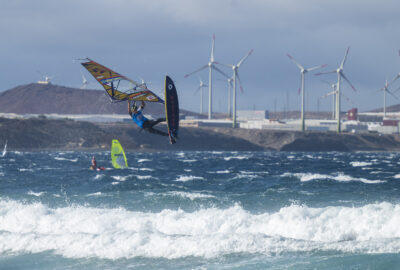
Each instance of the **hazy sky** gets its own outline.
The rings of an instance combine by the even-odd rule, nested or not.
[[[254,49],[253,53],[241,67],[239,71],[244,89],[243,95],[238,90],[238,109],[267,109],[273,111],[275,106],[279,111],[288,106],[292,110],[300,110],[300,97],[297,93],[300,81],[299,69],[286,57],[287,52],[306,67],[328,64],[324,71],[336,69],[342,60],[347,47],[351,46],[344,72],[357,89],[356,93],[345,83],[343,91],[355,104],[343,100],[343,110],[356,106],[362,111],[383,106],[383,94],[375,91],[384,85],[386,78],[391,79],[400,71],[400,34],[400,2],[396,0],[373,1],[367,0],[337,0],[333,1],[307,0],[112,0],[2,0],[0,12],[0,31],[2,39],[0,46],[0,65],[1,91],[42,79],[40,73],[56,77],[52,83],[67,86],[80,87],[82,67],[72,59],[88,57],[105,65],[124,75],[137,80],[141,77],[150,83],[150,88],[159,94],[162,90],[164,75],[168,74],[175,80],[182,108],[199,111],[199,94],[193,95],[199,80],[194,76],[185,79],[184,75],[207,63],[209,59],[212,34],[216,35],[215,59],[219,62],[232,64],[238,62],[250,49]],[[317,99],[331,90],[319,78],[335,83],[336,75],[315,76],[311,73],[306,75],[307,109],[317,110]],[[214,73],[214,111],[227,111],[227,84],[220,75]],[[331,110],[331,97],[320,100],[320,110]],[[84,70],[90,83],[87,88],[100,89],[100,85]],[[208,73],[205,69],[200,75],[204,81],[208,81]],[[389,96],[388,105],[400,103]],[[221,67],[226,73],[231,74],[231,70]],[[400,80],[392,89],[400,88]]]

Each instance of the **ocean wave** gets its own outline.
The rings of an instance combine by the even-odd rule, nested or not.
[[[226,170],[222,170],[218,171],[210,171],[207,173],[214,174],[227,174],[231,172],[232,171]]]
[[[140,171],[154,171],[154,169],[148,168],[139,168]]]
[[[228,157],[224,157],[224,160],[228,161],[232,159],[236,159],[241,160],[248,159],[251,157],[249,156],[232,156]]]
[[[21,172],[26,172],[24,171],[32,172],[35,170],[28,168],[19,168],[18,170]]]
[[[368,184],[374,184],[383,183],[387,181],[377,180],[370,180],[363,178],[351,177],[353,176],[346,175],[342,173],[338,173],[334,175],[330,175],[314,173],[285,173],[281,176],[284,177],[295,177],[299,179],[303,182],[307,182],[308,181],[325,179],[334,180],[340,182],[344,182],[357,181],[362,182]]]
[[[103,174],[95,174],[97,175],[93,178],[97,180],[104,178],[106,176]]]
[[[354,167],[361,167],[370,166],[374,163],[370,162],[361,162],[353,161],[355,162],[350,162],[350,166],[351,165]]]
[[[197,162],[197,160],[193,159],[189,159],[187,160],[182,160],[182,162],[189,163]]]
[[[92,193],[85,195],[89,197],[94,196],[100,196],[103,194],[100,192],[94,192],[96,193]]]
[[[61,157],[54,157],[55,160],[64,161],[77,162],[78,160],[78,158],[72,159],[65,158]]]
[[[166,193],[167,196],[176,196],[184,198],[188,198],[191,200],[207,198],[215,198],[215,196],[206,194],[199,193],[183,192],[177,191],[174,191]]]
[[[144,162],[148,162],[152,160],[149,159],[140,159],[136,162],[140,163]]]
[[[38,192],[28,191],[27,194],[29,195],[38,197],[46,193],[47,192]]]
[[[236,205],[226,209],[210,208],[189,212],[181,210],[164,210],[158,213],[129,211],[123,208],[109,209],[75,206],[60,208],[52,208],[40,203],[26,204],[15,201],[7,201],[1,200],[0,208],[0,254],[17,253],[32,253],[51,252],[69,258],[81,258],[122,259],[139,257],[175,259],[193,256],[197,257],[212,258],[225,255],[242,253],[271,255],[290,252],[303,252],[328,251],[375,254],[397,253],[400,248],[400,232],[397,227],[400,216],[400,205],[385,203],[371,204],[360,207],[345,207],[341,206],[318,208],[296,205],[289,206],[272,213],[253,214]]]
[[[149,175],[137,175],[136,177],[141,180],[150,179],[154,177],[150,175]]]
[[[129,175],[127,176],[112,176],[110,177],[118,181],[122,182],[127,180],[130,176]]]
[[[174,181],[183,182],[197,180],[205,180],[203,179],[205,178],[196,176],[188,175],[181,175]]]

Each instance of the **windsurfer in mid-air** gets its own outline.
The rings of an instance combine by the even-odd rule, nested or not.
[[[169,136],[168,133],[152,128],[158,123],[166,121],[166,118],[159,118],[156,120],[150,120],[145,117],[142,112],[146,104],[142,101],[140,106],[138,107],[134,101],[132,107],[129,99],[128,101],[128,111],[131,116],[133,121],[141,128],[150,133],[157,134],[163,136]]]

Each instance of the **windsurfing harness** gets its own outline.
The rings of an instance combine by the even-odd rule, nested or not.
[[[92,75],[103,87],[109,96],[113,101],[122,101],[129,100],[140,101],[164,103],[164,101],[150,90],[149,90],[145,84],[141,84],[122,75],[92,60],[87,57],[87,62],[81,63]]]
[[[137,113],[132,113],[132,119],[139,127],[143,128],[143,124],[146,120],[147,121],[149,120],[143,115],[142,110],[140,107],[137,111]]]

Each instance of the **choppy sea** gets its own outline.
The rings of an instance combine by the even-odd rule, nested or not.
[[[0,269],[400,269],[400,153],[335,153],[229,152],[183,152],[127,153],[129,168],[121,170],[111,168],[109,152],[10,152],[0,159]],[[107,171],[89,171],[92,154],[96,156],[98,165],[105,166]]]

